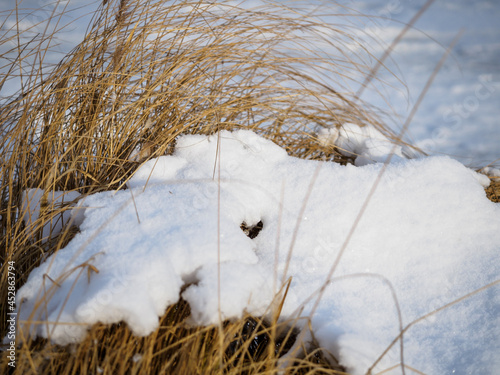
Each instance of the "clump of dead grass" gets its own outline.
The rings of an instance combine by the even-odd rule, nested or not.
[[[0,109],[2,162],[0,177],[0,241],[1,283],[6,286],[7,261],[15,261],[17,287],[23,285],[32,269],[49,255],[65,246],[78,229],[68,225],[56,236],[43,237],[43,227],[53,226],[68,206],[50,203],[47,195],[57,191],[76,191],[84,195],[104,190],[121,189],[137,168],[146,160],[173,152],[176,137],[184,133],[211,134],[223,129],[248,128],[281,145],[293,156],[346,162],[337,150],[321,146],[315,137],[321,127],[340,127],[345,123],[370,124],[396,140],[372,111],[340,83],[368,74],[366,67],[354,60],[346,44],[355,40],[343,31],[320,23],[313,18],[269,5],[251,9],[240,7],[225,1],[211,3],[185,0],[177,2],[127,1],[102,2],[83,41],[56,66],[48,70],[43,61],[47,42],[55,35],[44,35],[16,45],[9,53],[18,52],[9,69],[9,76],[23,75],[23,86],[18,94],[3,102]],[[277,323],[270,326],[257,317],[249,317],[236,322],[225,322],[222,332],[217,327],[189,328],[184,324],[189,308],[182,302],[166,310],[158,330],[146,338],[134,337],[125,325],[94,326],[81,344],[62,348],[43,340],[25,342],[19,347],[16,373],[221,373],[277,373],[277,359],[293,344],[293,334],[277,337]],[[286,370],[293,374],[319,373],[334,374],[342,370],[320,350],[303,347],[304,356]],[[30,224],[23,222],[22,195],[30,187],[44,190],[39,217]],[[339,52],[335,57],[326,55],[314,47],[318,41],[328,44]],[[263,348],[250,351],[255,335],[265,337]],[[24,72],[23,60],[35,58],[30,71]],[[7,288],[1,288],[0,300],[7,301]],[[0,369],[7,374],[7,362],[2,358]],[[7,328],[4,319],[0,324],[2,338]],[[6,317],[7,305],[1,303],[1,315]],[[256,330],[248,334],[248,323]]]
[[[193,327],[185,322],[190,313],[189,305],[182,300],[176,304],[169,307],[161,318],[159,328],[147,337],[137,337],[122,323],[110,325],[97,324],[92,327],[82,342],[63,347],[51,344],[50,340],[40,339],[33,341],[29,339],[18,348],[15,371],[9,368],[4,357],[0,363],[1,373],[13,372],[23,374],[72,374],[76,373],[135,374],[275,374],[280,369],[288,374],[323,374],[340,375],[345,373],[334,358],[323,352],[319,347],[300,345],[303,355],[295,359],[287,366],[279,366],[279,358],[288,352],[296,342],[297,334],[293,327],[293,322],[287,322],[271,325],[261,318],[247,316],[235,321],[224,321],[222,331],[218,326]]]
[[[500,203],[500,178],[496,177],[491,177],[490,180],[490,184],[486,189],[487,198],[496,203]]]

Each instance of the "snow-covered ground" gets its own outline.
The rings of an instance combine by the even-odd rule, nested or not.
[[[359,167],[302,160],[288,156],[284,150],[253,133],[244,130],[211,136],[185,136],[178,139],[175,154],[146,162],[128,183],[128,190],[95,194],[87,198],[74,209],[81,232],[64,248],[35,269],[17,295],[20,322],[32,320],[65,323],[24,326],[34,336],[50,337],[55,343],[79,342],[92,324],[125,321],[137,335],[147,335],[158,327],[158,319],[169,305],[178,301],[183,286],[182,297],[190,303],[193,322],[200,324],[216,323],[221,319],[240,317],[244,311],[264,316],[275,294],[291,276],[291,285],[280,317],[312,316],[312,328],[320,344],[332,351],[353,374],[364,374],[406,326],[416,321],[403,335],[404,364],[427,374],[494,374],[500,364],[500,251],[500,205],[488,201],[483,190],[489,179],[444,156],[408,160],[401,156],[384,171],[382,162]],[[401,346],[397,342],[375,367],[374,373],[396,366],[392,374],[400,373]],[[264,229],[252,240],[239,227],[243,223],[250,227],[262,221]],[[426,315],[493,282],[498,283],[435,314]],[[40,194],[26,194],[35,215]]]
[[[458,32],[463,29],[463,34],[448,60],[439,73],[410,127],[411,140],[430,154],[447,154],[471,166],[479,166],[494,162],[498,165],[500,156],[500,23],[500,2],[493,0],[468,1],[464,0],[436,0],[415,24],[415,30],[410,31],[397,47],[392,55],[394,61],[389,63],[389,68],[408,85],[409,96],[402,90],[400,95],[389,92],[388,97],[391,106],[405,118],[444,51]],[[408,22],[426,1],[422,0],[408,1],[403,0],[387,1],[372,0],[368,1],[344,1],[348,5],[364,13],[389,18],[396,21]],[[366,29],[370,29],[387,42],[391,42],[401,28],[401,24],[382,19],[378,21],[372,20],[363,20]],[[369,101],[378,101],[381,106],[388,106],[374,96],[367,95]],[[382,71],[383,77],[397,85],[395,79]],[[381,55],[383,45],[377,55]]]
[[[178,300],[181,287],[191,284],[181,295],[191,304],[194,322],[204,324],[242,315],[243,310],[262,315],[284,280],[291,276],[293,280],[281,316],[312,315],[312,326],[317,339],[334,353],[354,374],[365,373],[406,325],[420,319],[404,333],[404,364],[428,374],[494,374],[500,366],[500,292],[499,283],[434,314],[426,315],[500,278],[500,206],[487,200],[483,189],[488,180],[450,158],[438,156],[407,161],[404,148],[397,148],[393,163],[386,167],[369,161],[383,161],[392,147],[373,128],[359,129],[353,123],[338,133],[330,129],[319,135],[322,142],[333,142],[362,155],[355,161],[359,167],[300,160],[288,156],[281,148],[249,132],[221,133],[219,137],[187,136],[179,139],[175,153],[146,163],[130,181],[128,190],[90,195],[75,211],[81,232],[63,249],[32,272],[27,283],[17,292],[22,321],[33,312],[33,318],[82,324],[31,326],[33,335],[48,337],[61,344],[80,340],[89,324],[125,320],[136,334],[146,335],[155,328],[166,307]],[[408,138],[431,154],[447,153],[466,164],[481,167],[499,158],[500,45],[498,39],[500,5],[493,1],[437,0],[398,46],[387,66],[406,82],[408,91],[385,70],[380,77],[395,85],[395,90],[385,89],[387,104],[372,90],[365,91],[362,98],[396,113],[394,128],[400,127],[447,45],[462,26],[468,28],[429,91],[409,130]],[[407,22],[422,5],[424,1],[373,1],[343,1],[355,10]],[[403,26],[399,22],[351,17],[338,21],[374,31],[383,41],[390,42]],[[55,62],[77,42],[87,26],[81,19],[59,37],[69,38],[48,56]],[[401,345],[397,342],[377,365],[374,373],[395,366],[391,373],[400,373]],[[41,191],[27,191],[25,204],[33,213],[24,216],[27,223],[36,216]],[[250,226],[262,220],[264,228],[254,240],[247,237],[240,228],[243,221]],[[43,288],[53,294],[45,309],[35,306]],[[41,19],[47,12],[27,16],[22,27]],[[371,43],[372,52],[380,57],[385,46]],[[15,92],[15,84],[9,81],[1,95]],[[49,3],[41,0],[22,4],[36,8]],[[1,1],[2,10],[11,7],[9,2]],[[73,14],[78,17],[97,4]],[[333,277],[321,291],[328,276]]]

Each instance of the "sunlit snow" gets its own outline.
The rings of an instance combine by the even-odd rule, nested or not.
[[[135,173],[126,190],[103,192],[88,197],[72,211],[85,214],[78,235],[65,247],[34,270],[17,295],[20,321],[32,336],[50,337],[55,343],[64,344],[81,341],[91,324],[125,321],[136,335],[149,335],[158,325],[159,316],[182,296],[190,305],[194,324],[208,324],[242,316],[244,310],[257,315],[265,314],[276,292],[290,276],[291,286],[282,311],[282,318],[311,315],[314,334],[319,343],[334,353],[352,374],[364,373],[400,333],[397,305],[401,313],[401,327],[463,296],[500,279],[500,206],[487,200],[484,189],[489,180],[448,157],[432,157],[410,160],[400,157],[381,174],[383,163],[373,163],[360,167],[292,158],[281,148],[251,132],[242,130],[209,136],[188,135],[178,138],[174,154],[148,161]],[[412,325],[404,334],[404,363],[427,374],[492,374],[498,369],[500,348],[500,300],[498,283]],[[378,364],[373,373],[395,366],[391,373],[400,373],[400,346],[398,342]],[[250,226],[262,221],[264,229],[252,240],[239,228],[243,222]],[[345,249],[317,307],[318,294],[344,245]],[[355,221],[374,184],[378,184],[360,220]],[[50,324],[27,325],[28,318]],[[356,223],[355,231],[347,244],[346,237]]]

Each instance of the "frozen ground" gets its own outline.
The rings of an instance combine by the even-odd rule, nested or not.
[[[498,283],[416,323],[404,333],[404,364],[427,374],[494,374],[500,364],[500,302],[499,283],[500,206],[485,198],[484,186],[489,180],[446,156],[409,160],[401,156],[382,173],[382,163],[366,164],[370,150],[353,145],[364,153],[362,167],[289,158],[284,150],[246,130],[209,137],[187,135],[178,140],[175,154],[149,161],[130,179],[128,190],[91,195],[75,209],[81,232],[64,248],[32,272],[26,284],[18,292],[19,321],[48,321],[43,325],[22,326],[34,336],[50,337],[56,343],[65,344],[80,341],[92,323],[125,321],[137,335],[147,335],[155,329],[166,307],[178,301],[182,287],[188,286],[181,296],[190,303],[193,322],[201,324],[217,323],[221,319],[240,317],[244,311],[263,316],[277,291],[290,276],[293,280],[281,314],[283,319],[299,316],[312,316],[312,326],[319,343],[332,351],[353,374],[364,374],[406,325],[492,282]],[[374,373],[396,366],[392,374],[400,373],[401,346],[397,342],[375,367]],[[263,228],[253,241],[239,227],[244,221],[249,227],[262,220]],[[36,215],[39,193],[28,194],[30,208]],[[362,206],[375,183],[377,188],[366,207]],[[356,216],[365,209],[359,222]],[[49,322],[76,323],[59,325]]]

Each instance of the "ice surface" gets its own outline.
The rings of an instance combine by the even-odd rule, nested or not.
[[[288,156],[283,149],[251,132],[242,130],[231,133],[225,131],[210,137],[190,135],[179,138],[174,154],[146,162],[129,182],[128,190],[100,193],[87,197],[78,207],[85,215],[78,234],[66,247],[50,257],[30,274],[28,281],[17,293],[17,304],[24,331],[63,344],[81,341],[91,324],[125,321],[136,335],[147,335],[158,327],[158,320],[167,306],[179,300],[182,286],[187,286],[182,295],[191,306],[193,323],[208,324],[224,319],[240,317],[244,311],[264,315],[274,295],[288,277],[293,277],[281,318],[311,315],[316,298],[374,182],[379,183],[312,317],[313,331],[320,344],[331,350],[354,375],[366,372],[401,330],[395,301],[400,308],[403,327],[428,313],[500,278],[500,206],[487,200],[483,187],[485,178],[446,156],[407,160],[399,157],[380,178],[381,162],[360,167],[302,160]],[[427,374],[494,374],[500,351],[500,292],[497,284],[413,325],[404,335],[404,363]],[[375,373],[398,364],[401,357],[397,343],[374,369]],[[264,229],[252,240],[239,228],[242,222],[252,225],[262,220]],[[49,322],[41,325],[28,325],[27,319]],[[401,373],[399,366],[387,373]]]

